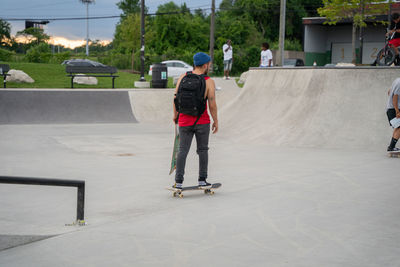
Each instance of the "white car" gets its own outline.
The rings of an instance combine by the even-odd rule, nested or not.
[[[189,71],[193,71],[193,67],[191,66],[187,63],[183,61],[177,60],[170,60],[166,61],[160,62],[167,65],[168,77],[178,77],[185,73]],[[149,74],[151,77],[152,73],[152,69],[153,65],[150,66]]]

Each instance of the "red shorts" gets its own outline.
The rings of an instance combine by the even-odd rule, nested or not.
[[[400,38],[395,38],[397,39],[393,39],[389,41],[390,44],[395,47],[399,47],[400,45]]]

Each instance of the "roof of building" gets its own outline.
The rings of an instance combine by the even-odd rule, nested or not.
[[[322,25],[328,20],[324,17],[306,17],[302,19],[303,21],[303,25]],[[382,21],[387,21],[391,19],[389,17],[388,19],[388,14],[381,14],[383,15],[378,15],[373,18],[367,20],[366,22],[368,23],[372,23]],[[400,13],[400,2],[396,2],[391,4],[391,11],[390,9],[391,14],[396,13]],[[341,21],[336,24],[351,24],[353,20],[349,19],[345,19]]]

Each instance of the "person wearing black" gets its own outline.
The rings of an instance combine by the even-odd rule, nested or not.
[[[389,42],[392,46],[395,52],[397,61],[400,61],[399,52],[398,48],[400,45],[400,17],[399,13],[393,13],[391,17],[392,19],[389,31],[387,34],[390,38]]]

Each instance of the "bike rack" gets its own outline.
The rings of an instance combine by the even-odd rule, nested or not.
[[[0,176],[0,183],[11,184],[20,184],[35,185],[54,186],[77,187],[77,223],[81,225],[84,224],[84,213],[85,191],[85,181],[81,180],[73,180],[51,179],[38,178],[22,177],[4,176]]]

